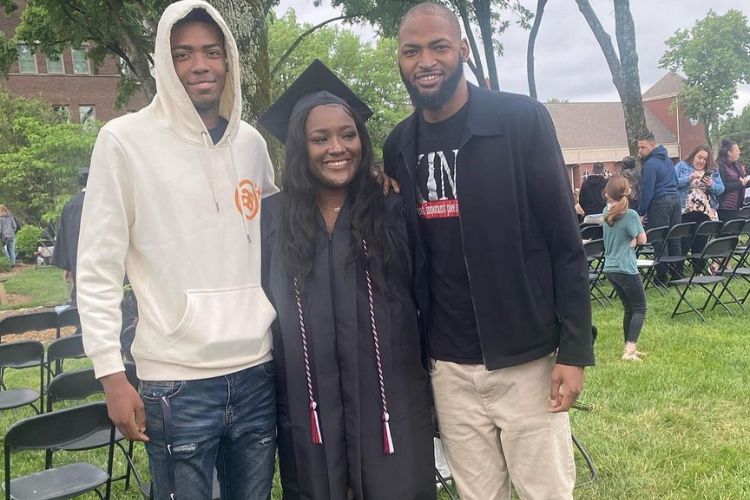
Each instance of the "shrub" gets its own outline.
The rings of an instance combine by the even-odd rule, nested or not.
[[[37,250],[43,233],[43,229],[37,226],[26,224],[20,229],[16,235],[16,252],[19,259],[29,262],[34,260],[34,254]]]
[[[0,272],[7,272],[11,270],[11,265],[10,260],[6,257],[4,255],[0,254]]]

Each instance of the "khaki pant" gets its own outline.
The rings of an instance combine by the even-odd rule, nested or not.
[[[442,361],[432,361],[432,385],[441,438],[447,460],[462,500],[510,500],[511,484],[522,499],[571,499],[575,480],[575,469],[568,413],[547,413],[550,380],[555,358],[551,355],[522,365],[490,371],[482,365],[463,365]]]

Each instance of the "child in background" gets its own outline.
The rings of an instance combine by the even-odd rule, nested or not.
[[[622,359],[629,361],[640,361],[643,354],[637,350],[637,343],[643,324],[647,307],[645,293],[636,262],[635,246],[646,244],[646,235],[637,212],[629,208],[629,199],[630,189],[628,180],[620,175],[609,178],[605,190],[607,205],[603,212],[603,236],[605,248],[605,261],[604,272],[614,288],[624,307],[623,327],[625,343]]]

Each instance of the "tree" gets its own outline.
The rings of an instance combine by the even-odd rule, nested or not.
[[[746,157],[750,155],[750,105],[747,105],[739,116],[729,116],[721,126],[721,136],[737,142]],[[743,160],[746,164],[750,162]]]
[[[16,57],[15,46],[17,42],[33,40],[36,48],[54,56],[67,47],[79,47],[85,43],[89,46],[88,54],[95,72],[108,56],[120,57],[125,69],[119,86],[118,105],[124,104],[132,93],[140,89],[151,100],[157,89],[151,71],[153,65],[152,54],[157,24],[162,12],[172,1],[166,0],[112,1],[90,0],[29,0],[13,39],[0,38],[0,68],[6,72]],[[213,0],[213,4],[222,14],[237,40],[242,71],[241,82],[243,101],[243,118],[252,122],[269,103],[269,78],[265,16],[278,0]],[[0,7],[10,8],[13,0],[0,0]]]
[[[535,44],[538,32],[540,28],[543,15],[547,0],[537,0],[536,12],[534,16],[534,22],[531,28],[528,44],[527,53],[527,76],[530,96],[536,99],[537,95],[535,75],[534,56]]]
[[[681,71],[687,76],[687,82],[683,92],[684,100],[687,111],[691,116],[701,119],[706,126],[707,141],[714,144],[718,143],[720,120],[730,111],[737,96],[736,89],[738,84],[750,82],[750,27],[744,14],[737,10],[729,10],[725,15],[718,15],[711,9],[706,17],[696,22],[693,28],[680,30],[666,40],[667,50],[659,62],[660,66],[675,71]]]
[[[78,168],[88,164],[97,132],[96,128],[87,128],[77,124],[60,123],[45,103],[10,96],[4,89],[0,89],[0,116],[3,139],[10,139],[0,147],[0,190],[2,201],[10,206],[13,212],[24,220],[40,225],[57,219],[65,202],[78,190],[76,180]]]
[[[503,54],[503,45],[498,39],[510,26],[511,22],[507,19],[514,14],[517,18],[516,22],[522,27],[528,30],[530,18],[534,15],[518,1],[512,0],[442,0],[442,3],[454,10],[463,25],[472,56],[467,63],[479,84],[483,86],[488,86],[496,90],[500,88],[495,57]],[[392,37],[396,35],[402,18],[409,9],[422,1],[416,0],[331,0],[333,6],[342,6],[346,15],[356,15],[367,20],[379,28],[381,35]],[[477,43],[475,29],[478,29],[481,45]],[[316,0],[316,4],[320,4],[322,0]]]
[[[630,154],[637,155],[637,138],[647,130],[642,100],[635,35],[635,29],[629,5],[629,0],[614,0],[615,22],[615,29],[618,51],[615,51],[610,35],[605,31],[588,0],[576,0],[577,5],[587,22],[603,52],[611,73],[613,82],[620,97],[624,114],[626,132]]]
[[[375,156],[380,156],[383,142],[391,129],[411,112],[408,95],[403,87],[397,68],[397,40],[381,36],[375,43],[365,43],[353,31],[333,26],[324,26],[307,35],[273,72],[272,95],[275,100],[315,58],[319,58],[374,110],[374,115],[368,122],[368,129],[372,137]],[[298,23],[295,12],[290,9],[281,19],[269,14],[269,53],[271,61],[278,61],[286,52],[288,47],[312,26]]]

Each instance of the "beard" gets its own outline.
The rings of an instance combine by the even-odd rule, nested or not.
[[[443,83],[436,91],[428,94],[421,94],[417,86],[409,81],[400,69],[401,78],[413,104],[416,107],[431,110],[439,110],[451,99],[463,75],[463,66],[464,60],[462,55],[459,55],[459,61],[454,71],[448,75],[447,79]]]

